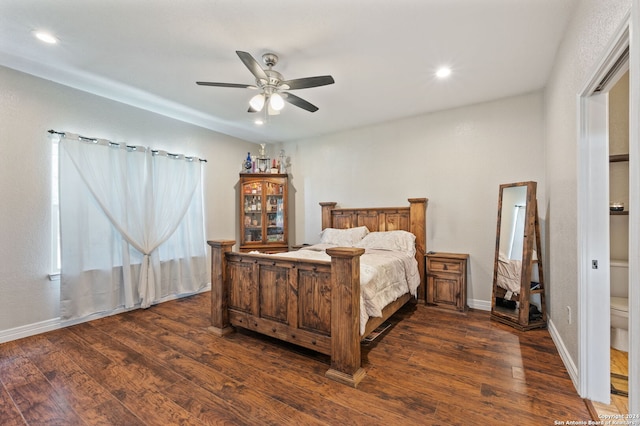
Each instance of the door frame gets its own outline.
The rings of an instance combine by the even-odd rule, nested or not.
[[[633,0],[631,11],[624,20],[594,71],[578,96],[578,237],[578,340],[579,352],[578,367],[579,371],[578,392],[583,398],[610,403],[610,309],[602,309],[603,304],[608,307],[610,303],[609,263],[609,232],[608,119],[608,91],[620,76],[616,75],[599,95],[594,93],[595,87],[599,84],[626,47],[631,46],[628,64],[630,85],[629,190],[629,283],[629,334],[630,338],[629,359],[634,361],[640,353],[640,325],[637,317],[640,313],[640,288],[634,284],[639,282],[640,262],[632,259],[640,259],[640,194],[640,169],[638,161],[640,157],[640,123],[637,118],[640,111],[640,35],[635,29],[640,29],[640,0]],[[629,362],[629,413],[640,413],[640,366]],[[593,269],[592,260],[598,260],[598,269]]]
[[[640,414],[640,365],[637,361],[640,357],[640,286],[640,215],[640,76],[640,0],[632,0],[630,27],[630,56],[629,60],[630,98],[630,130],[629,151],[630,155],[629,170],[630,209],[629,222],[629,259],[636,259],[629,263],[629,279],[631,284],[629,291],[629,333],[630,337],[629,359],[635,361],[629,363],[629,413]]]

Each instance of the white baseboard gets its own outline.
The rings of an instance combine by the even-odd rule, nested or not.
[[[6,330],[0,331],[0,343],[3,343],[43,333],[61,328],[60,324],[62,319],[56,318],[36,323],[26,325]]]
[[[491,303],[490,301],[475,299],[468,299],[467,301],[469,308],[474,309],[489,311],[491,310]]]
[[[579,376],[577,367],[570,355],[553,322],[551,319],[548,319],[547,328],[554,343],[573,383],[576,390],[580,389],[579,384]]]
[[[90,315],[86,317],[69,320],[63,320],[59,317],[10,329],[0,331],[0,344],[11,341],[43,333],[66,327],[125,312],[131,310],[139,309],[139,305],[130,309],[121,308],[111,311]],[[168,296],[156,302],[155,304],[164,302],[205,292],[210,291],[211,286],[209,285],[194,293]]]

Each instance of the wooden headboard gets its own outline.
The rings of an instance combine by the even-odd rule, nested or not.
[[[418,298],[424,301],[425,281],[426,227],[426,210],[428,198],[410,198],[408,207],[383,207],[361,208],[336,208],[337,202],[321,202],[322,214],[322,229],[330,228],[346,229],[365,225],[371,232],[381,231],[402,230],[413,233],[416,238],[416,258],[421,278],[421,285],[418,292]]]

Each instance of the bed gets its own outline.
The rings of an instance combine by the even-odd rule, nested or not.
[[[310,254],[318,248],[307,248],[306,253],[298,255],[291,253],[280,254],[240,253],[231,251],[235,241],[231,240],[208,241],[212,251],[211,331],[220,337],[234,331],[234,327],[241,327],[329,355],[332,363],[326,377],[354,387],[367,375],[361,365],[360,341],[413,298],[424,303],[425,291],[426,216],[427,198],[411,198],[408,207],[358,208],[336,208],[336,202],[321,203],[322,225],[323,234],[333,232],[337,235],[341,229],[357,232],[356,228],[366,227],[367,232],[378,235],[392,231],[406,231],[415,237],[415,257],[419,283],[413,292],[409,290],[380,309],[380,316],[365,315],[366,325],[361,322],[361,258],[370,248],[356,244],[341,246],[334,244],[324,250],[325,255]]]

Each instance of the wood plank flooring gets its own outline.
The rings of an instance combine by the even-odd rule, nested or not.
[[[394,317],[399,320],[381,338],[363,348],[363,366],[368,373],[356,390],[323,377],[330,364],[328,357],[244,331],[220,339],[209,332],[209,293],[193,296],[0,345],[0,425],[197,425],[214,424],[251,425],[553,425],[555,421],[589,421],[589,411],[577,394],[546,329],[521,332],[490,320],[488,312],[474,311],[461,315],[414,305],[405,307]]]
[[[628,396],[628,353],[611,348],[610,352],[611,366],[611,377],[612,395],[624,396],[622,397]]]
[[[628,353],[611,348],[610,353],[611,364],[610,368],[611,372],[611,382],[612,388],[610,404],[606,404],[597,402],[590,402],[586,405],[592,405],[592,417],[601,418],[601,416],[616,416],[628,414],[628,397],[622,393],[628,393]],[[618,417],[608,417],[611,418],[620,418]]]

